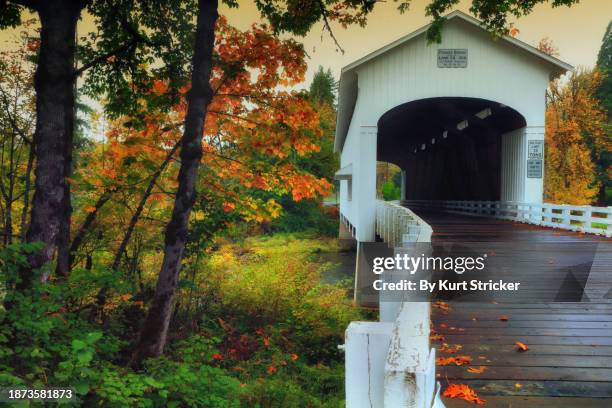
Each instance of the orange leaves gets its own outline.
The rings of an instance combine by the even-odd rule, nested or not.
[[[475,391],[467,385],[463,384],[458,384],[450,383],[444,392],[443,395],[448,398],[454,398],[461,399],[467,402],[472,403],[479,405],[486,405],[486,400],[479,398]]]
[[[506,315],[501,315],[499,318],[500,321],[504,321],[504,322],[509,320],[508,316]]]
[[[440,366],[455,365],[459,366],[468,365],[472,363],[472,357],[465,355],[457,355],[459,356],[445,357],[440,357],[436,358],[436,365]]]
[[[432,332],[430,335],[430,340],[433,341],[444,341],[445,339],[445,337],[443,335]]]
[[[545,156],[545,194],[549,202],[581,205],[590,204],[597,195],[602,178],[598,177],[597,166],[593,159],[610,150],[612,142],[606,129],[607,117],[595,95],[601,83],[601,74],[596,70],[582,70],[572,73],[568,79],[562,81],[556,80],[550,83],[549,97],[551,102],[547,104],[545,136],[546,147]]]
[[[515,344],[517,347],[517,351],[521,352],[525,352],[525,351],[529,350],[529,347],[525,344],[519,341],[516,341]]]
[[[467,372],[475,374],[481,374],[485,372],[483,371],[486,371],[487,366],[480,366],[476,367],[469,367],[467,368]]]
[[[155,95],[159,96],[165,94],[168,90],[168,86],[166,82],[161,80],[154,80],[153,82],[152,91]]]
[[[456,344],[453,346],[449,346],[449,344],[445,343],[443,343],[438,349],[439,352],[454,353],[455,353],[459,351],[464,347],[462,345]]]
[[[84,207],[84,211],[88,213],[92,213],[97,211],[97,208],[95,206],[91,205],[87,205]]]
[[[432,306],[441,310],[447,312],[450,310],[450,305],[449,307],[448,303],[440,301],[436,301]]]

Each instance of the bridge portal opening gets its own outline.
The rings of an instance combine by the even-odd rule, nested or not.
[[[513,164],[508,160],[504,165],[504,158],[514,154],[512,146],[513,134],[525,128],[526,120],[520,113],[510,107],[485,99],[462,97],[438,97],[418,100],[398,106],[384,114],[378,121],[377,160],[397,164],[405,173],[405,198],[409,200],[507,200],[511,198],[512,180],[508,180],[516,170],[508,167]]]

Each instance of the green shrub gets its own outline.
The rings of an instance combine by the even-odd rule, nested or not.
[[[382,185],[381,192],[384,200],[387,201],[395,200],[399,200],[401,196],[401,188],[396,185],[393,181],[387,181]]]

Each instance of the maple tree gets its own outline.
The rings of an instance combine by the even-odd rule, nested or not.
[[[609,151],[612,143],[605,127],[606,115],[593,95],[603,79],[598,71],[582,69],[572,73],[566,83],[556,80],[551,82],[547,100],[545,141],[546,139],[545,182],[545,196],[547,202],[570,204],[591,204],[597,196],[603,175],[597,172],[611,173],[612,168],[598,170],[596,164],[604,152]]]

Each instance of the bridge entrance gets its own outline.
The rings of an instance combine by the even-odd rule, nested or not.
[[[502,186],[507,190],[521,182],[521,175],[512,170],[512,150],[520,147],[514,145],[521,140],[512,136],[526,127],[525,118],[514,109],[499,103],[478,98],[458,97],[438,97],[419,100],[403,104],[388,111],[378,120],[377,160],[394,163],[402,169],[403,199],[414,200],[480,200],[497,201],[513,195],[512,191],[502,191]]]

